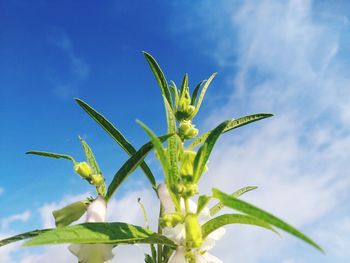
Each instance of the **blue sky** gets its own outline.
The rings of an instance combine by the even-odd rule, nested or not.
[[[91,145],[107,179],[111,179],[114,173],[127,157],[118,147],[78,106],[72,98],[79,97],[91,104],[119,127],[136,146],[140,146],[147,138],[134,119],[141,119],[158,133],[165,133],[163,109],[159,90],[142,54],[142,50],[152,53],[161,65],[168,79],[179,83],[184,73],[189,73],[191,88],[214,72],[220,72],[208,92],[206,103],[196,120],[197,126],[202,130],[213,127],[222,120],[256,112],[274,112],[275,118],[243,128],[223,137],[212,157],[207,177],[203,179],[201,189],[209,193],[212,185],[229,192],[244,185],[259,185],[259,190],[248,195],[246,199],[280,216],[300,228],[320,242],[327,252],[326,257],[299,241],[286,235],[281,238],[246,227],[229,227],[226,235],[212,252],[226,262],[262,263],[346,262],[349,257],[350,235],[349,191],[350,101],[349,54],[350,10],[348,1],[228,1],[118,1],[30,1],[0,1],[0,89],[2,121],[0,141],[0,156],[2,171],[0,186],[0,237],[31,229],[52,226],[51,211],[87,195],[92,189],[75,175],[69,162],[24,155],[29,148],[70,154],[82,161],[83,155],[77,136],[82,135]],[[136,202],[140,195],[149,211],[156,200],[140,172],[135,172],[117,194],[110,206],[110,219],[142,224],[142,216]],[[0,262],[45,262],[55,254],[58,262],[76,262],[63,247],[24,249],[16,245],[0,249]],[[127,262],[142,262],[142,250],[138,248],[126,247],[126,251],[116,248],[116,260]],[[161,181],[160,171],[154,158],[151,154],[148,161]]]

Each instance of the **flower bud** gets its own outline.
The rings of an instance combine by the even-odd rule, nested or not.
[[[104,179],[102,175],[100,174],[94,174],[92,175],[91,176],[91,183],[97,187],[101,185],[102,185],[102,184],[104,181]]]
[[[196,215],[194,214],[188,214],[185,219],[185,225],[186,237],[186,241],[193,247],[199,247],[201,246],[203,242],[202,235],[201,227],[198,220]]]
[[[194,125],[188,120],[182,120],[180,123],[178,130],[178,131],[180,135],[181,136],[186,139],[191,139],[198,135],[198,129],[196,129]]]
[[[173,213],[171,214],[165,214],[163,215],[161,220],[161,224],[167,227],[173,227],[177,225],[178,224],[183,221],[183,216],[181,214],[177,213]]]
[[[193,165],[196,154],[196,152],[189,150],[184,150],[181,156],[180,161],[180,173],[181,177],[185,178],[189,177],[188,179],[192,178],[193,174]]]
[[[81,162],[79,163],[75,165],[74,164],[74,168],[75,172],[85,179],[90,178],[90,176],[92,171],[90,166],[85,162]]]

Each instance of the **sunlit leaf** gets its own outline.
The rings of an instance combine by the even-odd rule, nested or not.
[[[258,113],[260,114],[255,114],[242,117],[238,119],[232,119],[223,132],[224,133],[229,131],[256,121],[260,120],[273,116],[273,114],[265,113]],[[204,142],[207,138],[211,132],[212,131],[208,131],[195,139],[189,146],[188,148],[191,149]]]
[[[198,93],[198,92],[200,88],[204,82],[205,81],[200,81],[202,82],[199,82],[193,91],[191,98],[191,105],[195,106]]]
[[[40,230],[36,230],[30,231],[13,236],[10,237],[2,240],[0,240],[0,247],[3,246],[7,245],[11,243],[23,240],[34,237],[38,235],[48,231],[52,229],[42,229]]]
[[[81,218],[81,217],[86,211],[90,202],[91,201],[86,200],[82,201],[75,202],[60,209],[53,211],[52,213],[55,219],[56,228],[57,227],[64,227]]]
[[[194,116],[198,113],[198,112],[204,97],[207,90],[207,89],[212,81],[216,75],[218,73],[214,73],[208,78],[210,79],[206,80],[204,84],[197,102],[195,110],[193,114],[191,115]]]
[[[68,155],[55,153],[49,152],[40,151],[30,150],[32,151],[27,151],[26,154],[30,154],[42,156],[52,158],[58,159],[61,158],[69,160],[73,162],[74,165],[76,162],[73,157]]]
[[[233,197],[222,192],[217,189],[213,189],[213,197],[219,200],[226,206],[254,217],[280,229],[281,229],[295,236],[318,249],[323,252],[324,252],[322,248],[311,239],[292,226],[273,215],[253,205],[239,199]]]
[[[217,140],[227,126],[229,122],[230,121],[225,121],[219,125],[213,130],[212,130],[207,138],[203,144],[198,151],[195,158],[194,162],[193,171],[194,171],[193,180],[195,182],[197,182],[201,176],[205,168],[205,166],[208,160],[212,150]]]
[[[144,55],[153,73],[162,92],[162,95],[164,95],[169,104],[172,108],[172,104],[171,95],[169,89],[168,84],[164,75],[159,65],[155,59],[148,53],[147,52],[143,52]]]
[[[200,195],[197,202],[197,209],[196,213],[199,214],[210,200],[211,198],[210,196],[202,195]]]
[[[208,221],[203,225],[202,226],[202,232],[203,238],[204,238],[214,231],[223,226],[229,224],[244,224],[253,225],[265,228],[277,233],[269,224],[265,222],[254,217],[249,216],[241,214],[225,214],[214,218]]]
[[[136,150],[131,144],[115,126],[110,122],[101,114],[85,102],[79,99],[76,99],[77,102],[84,110],[85,111],[115,140],[126,153],[130,156],[134,155],[136,152]],[[140,163],[140,167],[150,182],[154,190],[155,188],[156,191],[156,182],[154,177],[150,169],[145,162]]]
[[[164,236],[160,235],[142,227],[124,223],[116,222],[114,223],[87,223],[59,228],[53,229],[38,235],[25,243],[24,246],[71,243],[86,244],[116,244],[155,243],[165,244],[169,246],[176,246],[173,242]]]
[[[87,161],[89,164],[93,172],[93,174],[101,174],[101,172],[97,162],[94,156],[93,152],[90,147],[85,140],[83,140],[79,135],[79,139],[82,145]]]
[[[257,189],[257,187],[255,186],[249,186],[241,188],[230,195],[234,197],[237,198],[247,192]],[[212,216],[219,212],[224,206],[221,202],[219,202],[211,208],[210,209],[210,215]]]
[[[144,159],[147,155],[153,148],[154,146],[152,142],[147,142],[149,143],[144,144],[136,153],[127,160],[117,172],[113,178],[108,188],[107,193],[105,198],[108,201],[116,190],[118,189],[121,184],[138,166]],[[170,135],[166,135],[161,137],[156,137],[157,139],[160,143],[165,141],[169,136]]]

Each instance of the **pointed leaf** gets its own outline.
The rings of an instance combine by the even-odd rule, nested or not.
[[[77,102],[90,116],[91,117],[112,137],[129,156],[131,156],[136,153],[136,150],[130,143],[117,128],[102,115],[86,103],[83,101],[79,99],[75,99]],[[154,190],[155,188],[156,191],[156,182],[154,177],[150,169],[145,162],[141,162],[140,166],[142,170],[150,182]]]
[[[224,133],[231,130],[238,128],[253,122],[267,118],[273,116],[273,114],[265,113],[258,113],[260,114],[255,114],[242,117],[238,119],[231,119],[229,124],[223,132]],[[207,138],[211,132],[212,131],[208,131],[195,139],[189,146],[188,148],[191,149],[195,148],[198,145],[204,142]]]
[[[150,138],[155,148],[162,166],[164,172],[165,180],[167,186],[171,197],[177,210],[179,210],[180,206],[178,197],[176,195],[171,187],[175,185],[174,181],[173,183],[173,178],[171,174],[171,170],[169,158],[162,145],[162,143],[152,131],[144,124],[140,121],[137,121],[140,126],[144,129]],[[170,135],[169,139],[175,136],[168,134]],[[168,148],[167,153],[169,150]]]
[[[108,187],[107,193],[105,198],[108,201],[116,190],[117,190],[123,181],[137,168],[147,155],[153,148],[153,143],[151,142],[147,142],[149,143],[144,144],[136,153],[127,160],[117,172],[113,178],[112,181]],[[163,142],[170,136],[166,135],[161,137],[156,137],[158,141]]]
[[[196,104],[196,100],[197,98],[198,92],[200,88],[204,82],[204,80],[202,80],[202,81],[198,83],[192,94],[191,99],[191,105],[195,106],[194,105]]]
[[[34,237],[45,232],[49,231],[51,229],[42,229],[40,230],[35,230],[23,233],[1,240],[0,241],[0,247],[3,246],[7,245],[11,243],[19,241],[30,238]]]
[[[171,96],[169,89],[168,84],[164,75],[159,65],[156,61],[149,53],[145,52],[143,52],[144,55],[153,73],[162,92],[162,96],[163,94],[171,107],[172,107],[172,103]]]
[[[169,166],[169,173],[171,185],[167,185],[170,187],[175,187],[175,183],[176,184],[179,177],[178,163],[177,140],[176,136],[172,136],[168,138],[167,151],[170,168]],[[176,122],[175,117],[172,110],[170,106],[164,97],[163,97],[166,113],[168,132],[168,134],[175,134],[176,132]]]
[[[68,155],[55,153],[50,152],[38,151],[31,150],[31,151],[26,152],[26,154],[30,154],[42,156],[52,158],[58,159],[61,158],[69,160],[73,162],[74,165],[76,162],[73,157]]]
[[[255,186],[249,186],[241,188],[230,195],[234,197],[237,198],[247,192],[257,189],[257,187]],[[219,202],[210,209],[210,215],[212,216],[219,212],[224,206],[221,202]]]
[[[53,211],[52,213],[55,219],[55,223],[56,227],[64,227],[81,218],[81,217],[87,210],[88,206],[90,202],[89,200],[83,200],[85,201],[81,201],[75,202],[62,208],[58,210]]]
[[[171,91],[173,95],[174,101],[173,99],[174,103],[174,111],[176,111],[178,107],[179,101],[179,92],[178,92],[176,84],[172,81],[171,80],[171,85],[169,86]]]
[[[201,146],[196,155],[194,162],[193,171],[194,171],[193,180],[196,184],[200,178],[205,168],[205,166],[208,160],[212,150],[217,140],[229,123],[229,121],[225,121],[218,126],[213,130],[212,130],[202,146]]]
[[[94,175],[95,174],[102,174],[99,167],[97,162],[92,151],[90,147],[85,140],[83,140],[79,135],[79,139],[82,145],[83,149],[84,150],[87,161],[92,169]]]
[[[197,206],[197,215],[202,211],[210,200],[211,198],[210,196],[202,195],[200,195],[198,199]]]
[[[313,246],[322,252],[324,252],[322,248],[311,239],[292,226],[273,215],[257,207],[239,199],[233,197],[222,192],[217,189],[213,189],[213,197],[219,200],[226,206],[254,217],[259,219],[269,224],[285,231]]]
[[[249,216],[241,214],[224,214],[212,219],[208,221],[203,225],[202,226],[202,231],[203,239],[211,233],[221,227],[228,224],[244,224],[253,225],[265,228],[270,230],[278,234],[269,224],[265,222],[254,217]]]
[[[198,99],[194,113],[193,112],[192,117],[194,117],[198,112],[204,97],[207,89],[212,81],[216,75],[218,73],[213,73],[205,83],[203,86],[202,90]]]
[[[114,223],[87,223],[59,228],[53,229],[38,235],[25,243],[24,246],[71,243],[86,244],[124,244],[147,243],[156,243],[165,244],[171,246],[176,246],[173,242],[166,237],[141,227],[124,223],[116,222]]]
[[[180,93],[179,97],[180,95],[180,101],[184,98],[185,92],[185,91],[188,87],[188,74],[186,73],[184,77],[181,85]]]

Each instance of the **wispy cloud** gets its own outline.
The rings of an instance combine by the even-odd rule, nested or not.
[[[24,211],[24,212],[19,214],[15,214],[1,220],[1,224],[0,224],[2,229],[7,229],[12,223],[17,221],[26,222],[28,221],[31,215],[30,211]]]
[[[334,244],[347,244],[349,240],[348,231],[335,231],[328,226],[344,222],[340,228],[347,229],[350,207],[348,203],[350,180],[348,176],[350,155],[349,151],[350,143],[349,109],[350,101],[350,79],[347,72],[347,63],[343,56],[348,54],[341,33],[349,30],[346,17],[342,14],[331,13],[327,16],[328,9],[315,11],[315,4],[311,1],[290,0],[285,2],[271,1],[245,1],[231,10],[232,4],[226,1],[227,6],[225,11],[215,11],[227,15],[225,21],[231,21],[223,30],[215,32],[215,37],[208,46],[219,64],[230,65],[229,61],[232,57],[236,58],[235,70],[231,77],[232,89],[228,103],[209,116],[205,126],[212,127],[223,119],[248,113],[269,111],[277,114],[274,118],[233,132],[232,137],[224,136],[225,144],[220,144],[211,161],[207,181],[201,186],[208,191],[212,184],[230,192],[243,185],[258,185],[260,189],[246,196],[248,200],[278,215],[307,232],[325,247],[329,256],[321,256],[301,243],[289,238],[277,239],[268,234],[242,229],[233,228],[216,250],[225,262],[230,262],[233,257],[239,262],[343,262],[348,254],[344,247]],[[210,29],[210,19],[202,23]],[[338,242],[329,242],[330,237],[334,238]],[[296,248],[301,248],[303,252],[296,252]],[[199,8],[198,13],[206,13]],[[219,43],[217,49],[215,42]]]
[[[85,61],[83,57],[79,56],[75,53],[73,44],[67,33],[61,28],[52,28],[52,31],[48,38],[49,42],[54,46],[60,49],[63,53],[63,55],[67,57],[68,61],[68,65],[69,73],[67,79],[62,79],[55,74],[52,76],[50,78],[54,86],[53,93],[62,99],[70,99],[75,96],[79,93],[79,87],[86,81],[89,76],[90,72],[90,68],[86,61]],[[60,72],[65,71],[67,69],[59,69]],[[63,73],[60,73],[60,76],[64,75]]]

